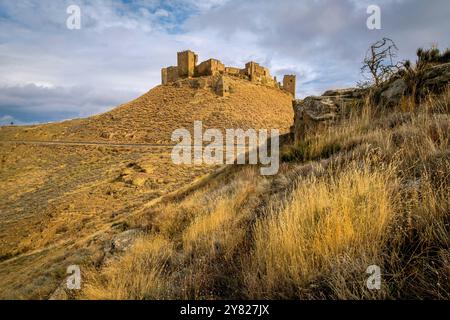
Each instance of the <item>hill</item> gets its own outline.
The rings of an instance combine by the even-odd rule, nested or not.
[[[79,299],[444,299],[450,298],[450,201],[450,63],[429,63],[422,67],[408,68],[380,85],[363,89],[329,90],[322,95],[294,101],[294,124],[281,140],[280,171],[274,176],[261,176],[258,165],[232,165],[224,167],[176,166],[171,163],[164,134],[156,133],[144,139],[145,125],[167,133],[180,123],[189,127],[200,112],[208,126],[233,123],[271,127],[285,117],[269,110],[272,119],[257,109],[256,99],[266,100],[265,108],[291,99],[284,92],[236,79],[230,97],[217,97],[209,88],[200,88],[189,79],[152,90],[149,94],[105,114],[71,124],[70,134],[66,124],[47,125],[42,128],[58,128],[66,142],[103,136],[102,141],[120,142],[133,131],[134,139],[159,144],[140,148],[117,144],[27,144],[19,142],[2,144],[2,207],[0,281],[1,297]],[[199,96],[201,109],[183,108],[187,121],[168,117],[180,103],[172,103],[157,126],[138,118],[146,107],[158,102],[161,107],[169,92],[173,95],[184,94],[194,106]],[[82,291],[64,290],[65,267],[75,263],[82,267]],[[248,101],[254,113],[243,118],[220,108],[234,101],[229,110],[246,114],[247,110],[233,103]],[[210,113],[209,104],[223,113],[223,117]],[[380,283],[370,276],[379,271]],[[129,129],[134,121],[138,130]],[[6,129],[8,135],[16,129]],[[165,116],[169,125],[163,126]]]
[[[217,170],[219,166],[193,165],[173,165],[170,155],[171,135],[173,130],[183,127],[192,129],[194,120],[202,120],[205,128],[277,128],[286,132],[291,124],[293,116],[291,96],[282,90],[252,83],[241,79],[229,78],[230,94],[225,97],[218,96],[210,86],[196,87],[193,80],[183,79],[174,84],[157,86],[139,98],[103,114],[88,118],[41,125],[18,127],[1,127],[0,132],[0,222],[0,298],[48,298],[64,277],[68,264],[88,265],[101,263],[110,252],[104,248],[109,246],[116,235],[130,228],[123,218],[140,211],[176,191],[201,182],[204,176]]]
[[[263,178],[255,166],[231,167],[204,185],[169,201],[155,205],[127,218],[128,225],[135,230],[152,230],[135,237],[133,246],[115,261],[89,271],[86,285],[78,298],[89,299],[375,299],[422,298],[445,299],[450,298],[449,203],[450,169],[449,128],[450,87],[443,95],[431,98],[412,113],[402,111],[400,106],[380,113],[376,106],[365,104],[361,113],[354,114],[348,119],[325,130],[305,133],[303,143],[296,144],[288,140],[283,144],[282,159],[279,174]],[[366,286],[373,265],[381,268],[381,290],[371,290]]]
[[[278,175],[265,177],[260,175],[257,166],[231,166],[204,184],[128,217],[126,221],[131,230],[144,230],[133,238],[134,244],[114,261],[92,269],[86,276],[87,282],[77,298],[90,299],[450,299],[450,229],[449,224],[450,200],[450,95],[449,78],[438,70],[449,70],[449,64],[427,69],[432,75],[434,90],[421,97],[425,77],[419,72],[414,82],[406,83],[405,78],[398,77],[379,88],[370,88],[364,93],[356,89],[327,91],[323,96],[306,98],[295,103],[296,116],[292,134],[283,138],[282,161]],[[409,84],[417,85],[419,90],[410,90]],[[373,279],[378,271],[380,283]]]
[[[219,96],[209,87],[195,88],[196,81],[185,79],[179,80],[174,84],[157,86],[142,96],[132,101],[103,114],[84,119],[80,119],[49,124],[19,127],[2,127],[0,134],[0,140],[81,141],[96,141],[126,143],[173,144],[170,139],[172,131],[183,126],[187,129],[192,129],[194,120],[202,120],[204,128],[239,128],[244,129],[277,128],[286,133],[292,123],[293,114],[290,94],[277,88],[261,85],[242,79],[231,77],[225,77],[230,87],[231,95],[224,97]]]

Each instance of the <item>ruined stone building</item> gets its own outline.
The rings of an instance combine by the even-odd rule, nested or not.
[[[293,95],[295,99],[296,85],[296,76],[294,75],[284,75],[283,80],[283,85],[282,87],[287,91],[293,94]]]
[[[188,49],[187,51],[177,52],[177,66],[169,66],[161,70],[162,84],[164,85],[172,83],[180,79],[208,76],[224,75],[237,77],[261,84],[280,88],[292,94],[295,99],[296,87],[296,75],[285,75],[282,84],[276,81],[276,77],[272,77],[268,68],[261,66],[257,63],[252,61],[248,62],[243,69],[225,66],[220,60],[214,59],[209,59],[198,64],[198,55]],[[222,87],[227,87],[221,77],[220,82]]]
[[[198,57],[194,52],[190,51],[184,51],[182,52],[178,52],[177,55],[177,65],[178,73],[179,77],[192,77],[195,75],[195,71],[197,63]]]

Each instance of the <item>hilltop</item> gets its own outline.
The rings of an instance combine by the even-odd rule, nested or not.
[[[159,85],[135,100],[119,106],[108,112],[84,119],[78,119],[56,123],[19,127],[2,127],[0,131],[0,140],[31,140],[54,141],[100,141],[105,142],[128,143],[171,144],[171,133],[178,128],[192,129],[194,120],[202,120],[205,128],[243,128],[278,128],[282,131],[287,131],[292,123],[293,116],[292,103],[292,97],[289,93],[274,87],[270,87],[234,77],[224,76],[227,80],[231,94],[224,97],[218,96],[210,84],[212,76],[206,76],[199,79],[181,79],[171,85]],[[199,87],[199,80],[204,82],[203,87]]]

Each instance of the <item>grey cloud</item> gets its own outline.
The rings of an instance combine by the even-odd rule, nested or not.
[[[112,0],[16,1],[0,0],[0,29],[9,31],[0,33],[0,118],[8,116],[22,122],[55,120],[93,114],[127,101],[143,93],[160,82],[160,67],[176,64],[176,52],[188,48],[197,51],[202,59],[213,57],[220,59],[228,65],[242,66],[247,61],[254,60],[268,66],[279,79],[286,73],[298,74],[298,96],[318,94],[327,89],[354,85],[360,78],[359,69],[366,49],[374,41],[384,36],[390,37],[398,44],[401,58],[413,58],[416,47],[429,46],[436,41],[442,48],[450,45],[450,20],[448,16],[450,5],[448,0],[423,1],[419,0],[317,0],[251,1],[225,0],[154,1],[134,0],[129,5]],[[80,4],[82,11],[82,29],[78,31],[65,29],[65,8],[72,3]],[[369,4],[379,4],[382,10],[382,30],[372,32],[366,28],[366,9]]]
[[[299,95],[318,93],[331,87],[354,85],[360,77],[359,68],[366,50],[371,43],[385,36],[391,37],[398,45],[400,58],[413,58],[416,48],[422,46],[430,46],[434,41],[446,48],[450,43],[450,20],[447,15],[450,10],[450,2],[446,0],[426,1],[415,0],[405,1],[362,1],[340,0],[299,1],[295,0],[275,1],[270,0],[262,2],[233,1],[202,15],[191,17],[185,26],[194,33],[200,30],[202,34],[209,33],[222,36],[227,40],[222,48],[239,44],[233,42],[237,34],[248,31],[253,42],[250,48],[255,52],[260,52],[261,60],[268,62],[274,70],[287,69],[283,65],[288,64],[296,66],[293,71],[299,73]],[[367,15],[366,11],[368,4],[377,4],[381,7],[382,19],[382,30],[368,30],[366,26]],[[303,71],[310,71],[313,75],[314,79],[307,75]]]
[[[105,95],[104,91],[82,86],[74,87],[43,87],[32,84],[21,86],[0,87],[0,107],[3,117],[11,117],[17,123],[23,123],[44,122],[83,117],[93,114],[103,112],[114,106],[137,97],[139,93],[130,91],[111,91],[109,95]]]

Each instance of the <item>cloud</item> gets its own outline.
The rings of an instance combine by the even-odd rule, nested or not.
[[[5,115],[0,117],[0,125],[5,125],[14,124],[16,121],[16,119],[13,119],[15,118],[9,115]]]
[[[21,122],[51,121],[97,114],[138,96],[160,83],[160,67],[176,64],[176,52],[185,49],[196,50],[201,61],[214,56],[228,65],[243,66],[248,60],[255,60],[268,67],[279,78],[286,73],[298,74],[298,96],[318,94],[327,89],[354,85],[360,78],[359,67],[366,49],[372,42],[385,36],[392,38],[400,48],[400,58],[412,58],[417,47],[428,46],[436,42],[442,47],[450,45],[450,20],[447,16],[450,6],[447,0],[424,1],[408,0],[357,1],[353,0],[287,0],[283,1],[193,0],[150,1],[138,0],[114,1],[110,0],[18,1],[0,0],[0,29],[9,31],[0,33],[0,117],[10,116]],[[368,4],[378,4],[382,11],[382,30],[369,31],[366,26]],[[66,25],[66,7],[71,4],[80,5],[82,26],[81,30],[67,30]]]
[[[157,11],[156,9],[155,16],[158,17],[169,17],[169,12],[166,10],[162,9],[158,9]]]
[[[265,1],[256,3],[248,1],[233,1],[204,14],[190,17],[185,24],[190,33],[207,40],[216,53],[230,52],[230,48],[242,48],[240,57],[245,57],[250,53],[268,65],[279,76],[284,72],[296,73],[298,77],[298,93],[302,96],[319,93],[332,87],[342,87],[354,85],[360,77],[360,65],[366,50],[371,43],[385,36],[390,37],[398,44],[400,58],[413,58],[416,49],[421,46],[430,46],[434,41],[445,47],[450,44],[450,34],[445,31],[450,29],[450,21],[444,12],[450,12],[450,1],[438,0],[432,3],[417,0],[403,1],[395,0],[375,1],[381,7],[382,30],[369,30],[366,26],[367,15],[366,10],[374,1],[330,0],[309,1],[287,0],[284,1]]]
[[[98,90],[89,86],[62,87],[56,86],[41,86],[34,84],[26,84],[28,85],[6,86],[0,86],[0,93],[1,109],[3,114],[2,118],[2,122],[29,123],[46,122],[84,117],[97,113],[106,111],[112,106],[118,105],[135,97],[140,92],[132,91],[111,90],[107,96],[102,89]]]

